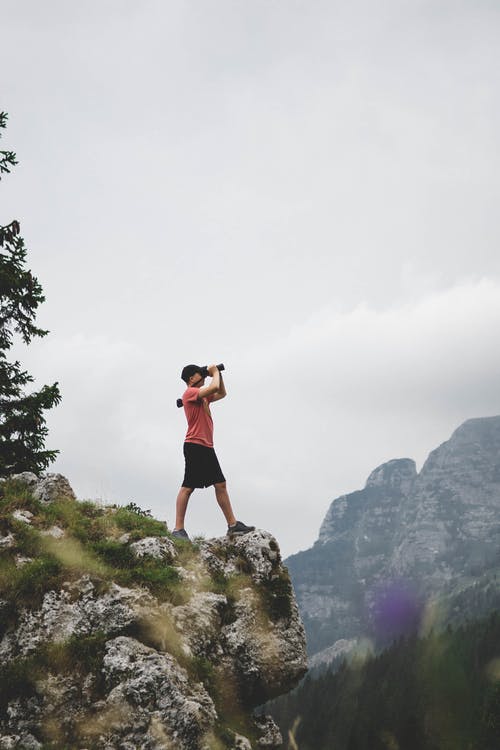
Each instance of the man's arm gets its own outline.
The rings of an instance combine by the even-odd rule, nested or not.
[[[220,384],[219,389],[215,394],[213,397],[212,402],[220,400],[226,396],[227,394],[224,383],[222,373],[220,373],[219,376],[220,380]]]
[[[198,400],[215,394],[219,391],[220,385],[220,374],[218,369],[216,365],[210,365],[207,369],[209,374],[212,378],[212,379],[210,384],[199,389],[198,396]]]

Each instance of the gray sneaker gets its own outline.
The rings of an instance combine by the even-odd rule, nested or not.
[[[185,540],[190,541],[190,539],[187,533],[183,527],[182,529],[174,530],[171,532],[172,536],[176,538]]]
[[[255,526],[246,526],[242,521],[238,521],[233,525],[228,527],[227,536],[238,536],[246,534],[255,530]]]

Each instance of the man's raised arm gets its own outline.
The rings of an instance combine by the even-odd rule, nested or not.
[[[220,380],[221,378],[220,373],[216,365],[211,365],[207,367],[207,369],[209,374],[212,378],[211,382],[209,385],[201,387],[198,394],[198,399],[201,399],[217,393],[220,387]]]
[[[225,397],[227,394],[224,383],[222,373],[219,373],[220,379],[220,385],[218,390],[215,394],[212,401],[216,401],[221,399]]]

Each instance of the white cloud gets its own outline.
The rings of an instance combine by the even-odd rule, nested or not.
[[[29,251],[29,263],[42,282],[47,298],[38,317],[51,336],[19,354],[41,383],[60,379],[64,402],[50,417],[50,444],[62,448],[57,467],[68,475],[80,493],[143,503],[170,520],[182,468],[183,414],[174,406],[181,389],[179,370],[186,361],[226,360],[230,398],[216,407],[217,444],[239,515],[274,530],[289,552],[312,543],[331,496],[359,487],[375,464],[403,453],[420,461],[465,418],[497,412],[498,359],[493,341],[499,322],[500,255],[497,198],[499,185],[498,8],[489,2],[366,2],[259,2],[172,3],[88,2],[83,7],[56,0],[49,5],[11,2],[3,17],[4,108],[11,113],[4,146],[17,150],[21,165],[2,184],[2,223],[18,216]],[[222,520],[209,493],[197,493],[189,519],[191,530],[222,531]]]
[[[420,462],[466,418],[500,413],[499,387],[500,355],[496,342],[500,325],[500,284],[485,279],[433,294],[417,302],[382,312],[363,305],[347,313],[323,309],[270,345],[244,352],[242,347],[226,363],[229,398],[213,407],[216,426],[216,445],[239,516],[272,530],[281,538],[287,552],[312,544],[330,500],[342,492],[359,489],[372,469],[381,462],[404,455]],[[109,501],[128,502],[131,498],[172,522],[174,501],[182,476],[182,444],[185,428],[183,412],[175,407],[175,399],[183,390],[178,371],[185,362],[168,363],[162,353],[101,336],[91,339],[80,334],[65,341],[53,334],[30,349],[24,360],[40,382],[60,381],[64,399],[50,417],[50,445],[62,449],[55,468],[68,474],[81,496],[100,496]],[[188,522],[192,532],[222,533],[224,524],[210,490],[195,493]]]
[[[452,430],[467,418],[500,413],[498,390],[500,355],[496,342],[500,328],[500,284],[486,280],[462,285],[392,310],[380,311],[363,306],[346,314],[324,309],[271,346],[251,352],[237,362],[238,369],[248,373],[233,386],[238,404],[233,408],[244,417],[246,435],[254,434],[256,462],[265,466],[270,455],[274,457],[273,466],[266,466],[268,474],[279,478],[278,513],[286,513],[287,506],[294,508],[290,531],[302,507],[301,533],[309,526],[305,518],[314,506],[314,523],[326,508],[326,498],[360,487],[376,464],[405,454],[421,463],[432,449],[450,436]],[[311,493],[303,508],[304,493]],[[234,430],[228,419],[227,430]]]

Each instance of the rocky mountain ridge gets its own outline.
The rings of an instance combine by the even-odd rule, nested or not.
[[[407,458],[391,460],[372,471],[363,489],[334,499],[321,526],[318,540],[312,548],[292,556],[285,561],[289,569],[306,629],[310,654],[317,653],[334,645],[337,640],[369,637],[379,642],[386,641],[407,627],[417,626],[430,617],[443,621],[451,617],[460,600],[462,611],[499,606],[500,540],[500,416],[468,420],[455,431],[450,439],[431,452],[418,474],[413,460]]]
[[[252,714],[255,707],[295,686],[306,669],[304,632],[286,569],[282,566],[278,544],[268,532],[258,530],[243,537],[199,540],[194,545],[173,539],[164,525],[136,508],[107,507],[78,502],[64,476],[22,474],[0,484],[0,748],[46,749],[119,750],[246,750],[281,747],[281,737],[271,718]]]

